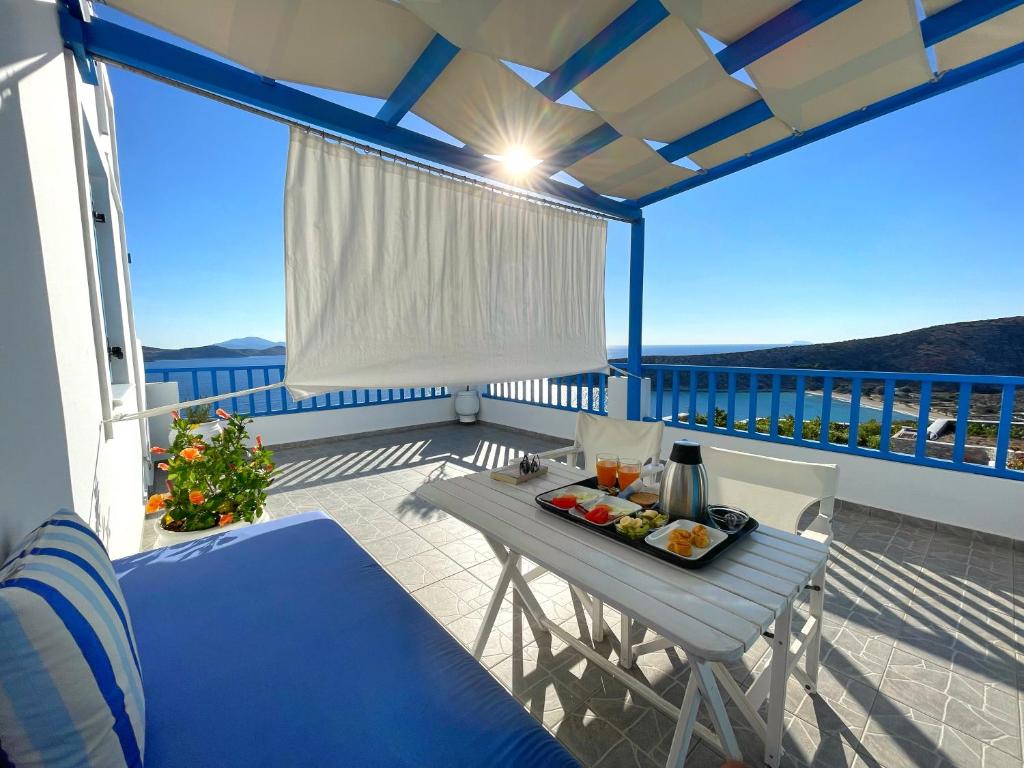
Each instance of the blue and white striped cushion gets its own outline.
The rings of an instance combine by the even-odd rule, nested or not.
[[[143,762],[145,717],[141,672],[127,608],[106,551],[95,533],[74,513],[61,510],[25,538],[0,570],[0,766],[126,768],[141,768]]]

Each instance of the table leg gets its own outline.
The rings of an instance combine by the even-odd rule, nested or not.
[[[768,708],[766,724],[765,755],[765,763],[772,768],[779,768],[782,754],[782,742],[787,681],[789,676],[788,662],[791,639],[791,625],[792,603],[789,603],[776,619],[773,636],[771,640],[772,655],[768,672],[770,677],[769,682]]]
[[[632,638],[632,618],[625,613],[621,613],[621,617],[619,663],[623,668],[628,669],[632,667],[634,663],[634,658]]]
[[[804,662],[804,668],[807,680],[804,684],[805,690],[809,693],[816,692],[819,663],[825,590],[826,564],[823,564],[819,571],[814,574],[811,581],[810,610],[810,617],[815,620],[815,625],[811,636],[808,640]]]
[[[593,642],[596,643],[603,641],[605,636],[603,613],[604,602],[594,595],[592,598],[592,605],[593,609],[591,618],[592,620],[591,634]]]
[[[701,694],[707,704],[714,728],[722,747],[728,759],[742,761],[743,758],[722,697],[713,673],[707,662],[691,658],[691,679],[696,678],[700,689]]]
[[[511,570],[510,576],[513,587],[523,600],[527,610],[538,625],[542,625],[546,615],[519,569],[518,562],[520,556],[516,555],[517,563],[515,568]],[[499,561],[504,565],[511,554],[511,551],[492,538],[484,536],[486,540]]]
[[[699,685],[696,676],[691,673],[685,691],[665,768],[682,768],[686,759],[695,725],[700,701]]]
[[[517,571],[520,558],[519,554],[509,553],[506,557],[495,588],[475,640],[473,648],[473,655],[477,660],[481,658],[498,613],[512,577],[513,571]]]

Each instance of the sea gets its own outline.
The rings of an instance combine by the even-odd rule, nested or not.
[[[284,366],[284,355],[263,356],[214,358],[200,358],[154,361],[145,363],[148,381],[162,380],[162,372],[176,369]],[[643,355],[694,355],[749,351],[781,346],[785,344],[733,344],[729,345],[649,345],[643,347]],[[190,373],[169,374],[170,378],[178,381],[183,400],[214,394],[212,374],[204,373],[198,377],[199,394],[192,394],[192,379]],[[851,413],[851,404],[846,400],[833,397],[831,407],[831,421],[849,422]],[[804,401],[804,413],[806,420],[821,416],[823,400],[821,395],[806,393]],[[238,376],[233,383],[223,371],[217,374],[217,391],[223,392],[248,388],[248,381]],[[771,412],[771,392],[758,392],[755,408],[757,417],[768,417]],[[794,414],[796,397],[793,391],[783,391],[780,397],[780,416]],[[262,410],[263,403],[275,410],[280,406],[281,393],[276,391],[269,394],[256,396],[255,409]],[[736,419],[745,420],[749,413],[749,392],[736,392]],[[358,393],[346,391],[345,402],[376,401],[380,395],[374,390],[362,391]],[[881,420],[882,409],[866,405],[860,405],[859,421]],[[707,391],[697,391],[697,412],[704,415],[707,411],[708,395]],[[662,415],[667,416],[673,411],[673,398],[671,392],[665,392],[662,399]],[[608,346],[609,358],[626,357],[626,346]],[[269,380],[263,380],[261,371],[256,374],[252,386],[276,381],[280,378],[275,370]],[[681,391],[679,401],[679,411],[687,411],[689,406],[688,392]],[[895,419],[916,419],[917,414],[897,411],[893,413]],[[725,407],[725,392],[719,391],[716,395],[716,407]]]

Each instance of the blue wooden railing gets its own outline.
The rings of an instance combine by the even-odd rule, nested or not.
[[[334,392],[296,401],[282,387],[238,397],[228,397],[209,405],[211,414],[219,407],[231,412],[262,416],[309,411],[320,411],[442,398],[450,395],[445,387],[390,389],[359,389]],[[146,382],[177,382],[181,399],[185,401],[283,382],[284,365],[256,365],[248,366],[185,367],[146,370]]]
[[[489,383],[482,397],[500,400],[522,403],[571,411],[584,411],[597,414],[606,415],[607,377],[604,373],[583,373],[563,377]]]
[[[1024,416],[1015,411],[1015,397],[1024,391],[1024,377],[981,376],[800,369],[772,369],[667,365],[644,365],[643,375],[652,379],[652,405],[648,420],[661,420],[671,426],[875,458],[1020,480],[1024,479]],[[937,405],[955,425],[951,441],[928,440],[928,428]],[[998,401],[997,416],[978,418],[969,416],[973,396]],[[867,402],[861,393],[867,384],[881,390],[881,402]],[[903,405],[896,401],[897,390],[912,395],[912,404]],[[977,445],[967,443],[970,432],[978,436]]]

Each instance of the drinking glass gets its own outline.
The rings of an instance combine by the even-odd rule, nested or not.
[[[618,456],[610,454],[601,453],[597,455],[596,466],[596,472],[599,487],[603,490],[609,490],[614,489],[616,482],[616,478],[619,462]]]
[[[619,460],[618,473],[618,481],[620,489],[624,489],[639,478],[641,474],[641,464],[639,460],[628,458],[623,458]]]

